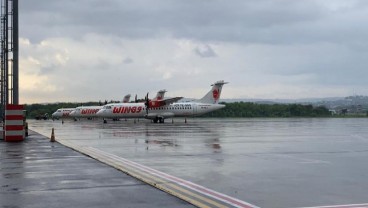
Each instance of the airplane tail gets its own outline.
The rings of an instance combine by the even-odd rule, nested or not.
[[[220,80],[211,85],[212,87],[212,89],[202,98],[198,100],[197,101],[197,102],[204,103],[213,104],[217,104],[220,98],[221,93],[223,85],[228,83],[229,82],[224,82],[224,80]]]
[[[158,91],[156,97],[151,100],[155,101],[158,101],[163,99],[166,92],[167,92],[164,88],[163,90]]]
[[[123,103],[128,103],[130,99],[131,95],[132,94],[126,94],[128,95],[124,96],[123,101]]]

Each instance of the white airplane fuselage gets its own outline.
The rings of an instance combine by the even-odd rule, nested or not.
[[[56,118],[56,119],[65,117],[69,117],[69,114],[76,108],[63,108],[59,109],[52,114],[52,118]]]
[[[97,117],[117,119],[122,118],[145,118],[149,119],[162,118],[162,119],[176,117],[188,117],[197,116],[216,110],[223,108],[226,105],[216,104],[209,104],[190,102],[184,102],[182,103],[173,103],[169,105],[164,106],[155,108],[149,108],[147,113],[146,107],[144,103],[127,103],[109,104],[104,106],[101,110],[97,112]]]
[[[101,109],[102,109],[103,106],[81,106],[74,109],[69,115],[70,117],[75,118],[91,118],[96,117],[96,113]]]
[[[211,85],[212,87],[210,91],[202,98],[193,102],[176,102],[183,97],[178,97],[161,100],[148,100],[148,94],[147,94],[145,103],[125,103],[109,104],[105,105],[102,109],[97,112],[97,116],[105,119],[108,118],[116,119],[123,118],[144,118],[153,120],[156,124],[157,122],[164,123],[165,118],[180,117],[188,117],[197,116],[213,111],[226,107],[224,106],[226,105],[218,104],[221,93],[222,86],[228,83],[221,80]],[[160,97],[159,94],[155,97]],[[162,93],[166,92],[164,89]]]

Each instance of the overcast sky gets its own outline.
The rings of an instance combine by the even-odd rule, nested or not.
[[[168,89],[167,96],[182,96],[192,98],[201,98],[210,88],[210,84],[218,80],[231,82],[223,88],[222,98],[263,98],[267,99],[282,98],[290,99],[360,95],[368,95],[368,1],[364,0],[114,0],[20,0],[20,103],[27,103],[66,101],[77,101],[120,100],[128,93],[142,97],[149,91],[152,98],[159,89]]]

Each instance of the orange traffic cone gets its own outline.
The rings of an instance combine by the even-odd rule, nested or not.
[[[55,142],[54,128],[52,128],[51,139],[50,137],[50,142]]]

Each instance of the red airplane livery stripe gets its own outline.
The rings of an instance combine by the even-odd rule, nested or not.
[[[136,107],[138,106],[134,106],[132,107],[114,107],[113,109],[113,113],[116,114],[120,114],[135,113],[139,113],[141,112],[143,108],[140,106]]]

